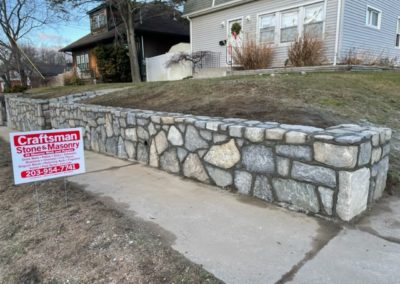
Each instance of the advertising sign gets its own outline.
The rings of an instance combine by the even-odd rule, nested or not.
[[[14,178],[15,184],[34,182],[85,173],[84,148],[81,128],[74,128],[71,129],[43,130],[39,131],[10,133],[10,139],[13,167]]]

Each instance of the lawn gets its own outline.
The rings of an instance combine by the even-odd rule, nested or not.
[[[378,72],[349,72],[294,74],[245,76],[198,80],[189,80],[169,82],[141,83],[129,89],[105,96],[92,99],[88,103],[113,106],[186,113],[202,115],[245,118],[266,121],[276,121],[284,123],[302,124],[325,127],[341,123],[356,123],[368,121],[373,123],[390,127],[394,130],[393,148],[390,173],[393,181],[400,179],[400,72],[382,71]]]
[[[31,89],[25,92],[24,96],[36,99],[46,99],[59,97],[71,94],[89,91],[102,90],[100,89],[122,88],[132,86],[132,83],[114,83],[112,84],[97,84],[95,85],[91,84],[87,85],[71,86],[49,87],[37,88]]]

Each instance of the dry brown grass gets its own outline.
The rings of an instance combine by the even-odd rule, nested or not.
[[[298,37],[294,43],[293,42],[288,51],[288,64],[297,67],[311,66],[315,66],[322,65],[324,61],[324,44],[322,40],[318,38],[306,34],[301,37]]]
[[[266,68],[270,66],[273,58],[274,52],[273,48],[267,44],[259,44],[253,39],[247,39],[243,45],[243,47],[237,48],[234,49],[234,55],[233,55],[235,63],[240,65],[246,70],[250,70],[261,69]]]

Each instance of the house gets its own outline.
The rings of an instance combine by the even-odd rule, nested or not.
[[[231,62],[230,53],[226,43],[232,37],[231,28],[234,23],[239,23],[242,28],[243,41],[250,37],[260,43],[269,43],[274,50],[274,59],[271,67],[281,67],[285,65],[288,48],[297,36],[312,30],[314,35],[323,39],[327,63],[336,65],[341,63],[350,56],[359,58],[360,63],[370,63],[374,61],[391,62],[400,65],[400,7],[399,0],[188,0],[185,5],[183,14],[190,22],[192,52],[201,51],[211,51],[221,54],[220,61],[221,66],[229,66]]]
[[[135,14],[134,26],[137,44],[139,63],[141,70],[142,78],[145,79],[145,58],[160,55],[165,53],[174,45],[181,42],[189,42],[189,25],[187,21],[181,17],[181,12],[161,3],[150,3],[142,4]],[[91,25],[91,32],[87,35],[81,38],[60,50],[62,52],[67,52],[72,53],[73,62],[73,66],[77,72],[82,78],[91,79],[98,78],[99,74],[97,66],[97,61],[93,49],[100,44],[113,44],[118,38],[125,37],[122,21],[118,16],[118,11],[105,4],[103,4],[88,12]]]

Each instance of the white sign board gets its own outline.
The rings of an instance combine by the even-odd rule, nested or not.
[[[85,173],[84,148],[81,128],[74,128],[72,129],[44,130],[40,131],[10,133],[10,139],[13,167],[14,178],[15,184],[34,182]]]

